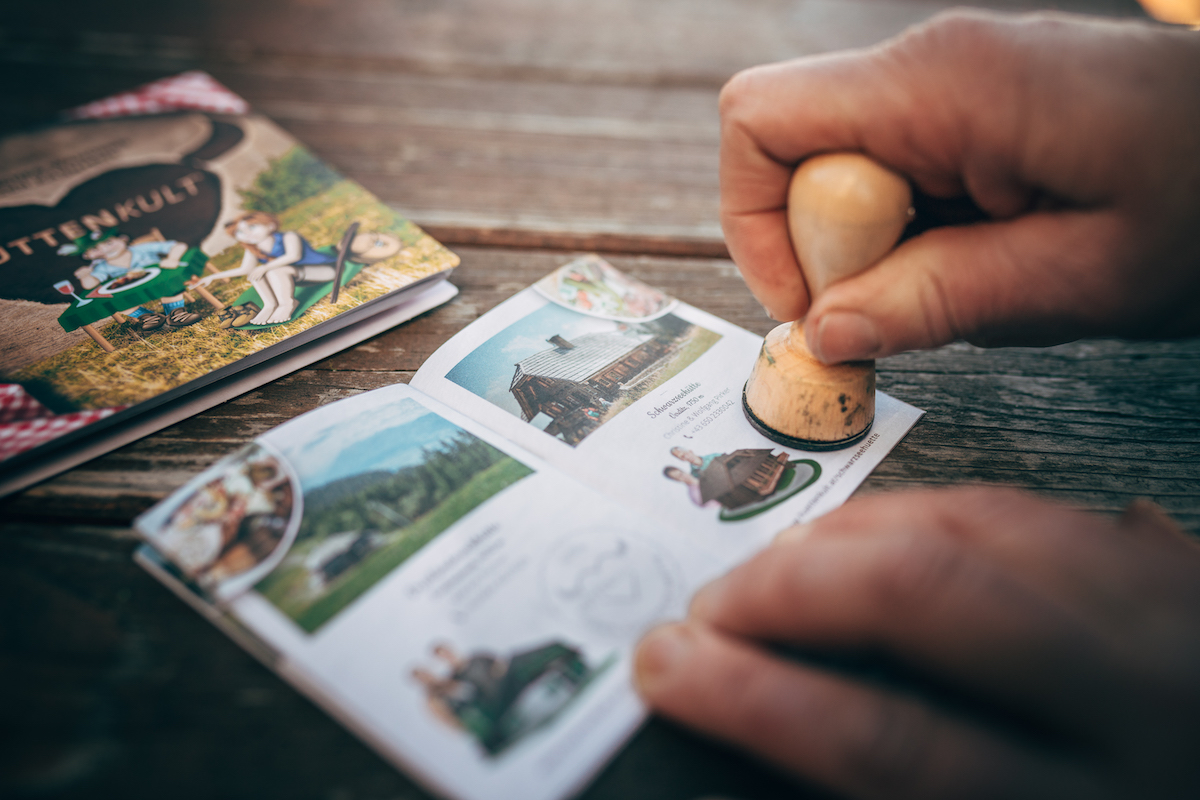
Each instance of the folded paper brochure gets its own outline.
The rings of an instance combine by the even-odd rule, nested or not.
[[[456,290],[444,281],[459,259],[353,181],[342,177],[240,98],[204,74],[192,71],[66,112],[61,123],[0,139],[0,467],[0,495],[7,494],[363,340],[452,298]]]
[[[740,391],[763,340],[744,330],[678,302],[589,256],[575,260],[475,321],[434,353],[409,384],[381,388],[319,408],[272,430],[202,474],[137,521],[143,565],[401,768],[447,796],[471,800],[500,797],[555,800],[578,790],[632,734],[646,714],[630,685],[630,656],[637,639],[650,625],[681,616],[694,589],[766,546],[777,531],[796,520],[809,520],[840,505],[913,425],[922,412],[880,392],[874,428],[866,439],[843,451],[808,453],[783,449],[758,434],[741,414]]]

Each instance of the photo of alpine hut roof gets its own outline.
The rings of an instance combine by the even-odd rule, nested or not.
[[[601,417],[623,388],[631,384],[670,350],[672,343],[651,334],[627,331],[614,333],[592,333],[579,336],[572,342],[557,334],[546,340],[553,346],[517,362],[510,390],[520,407],[523,421],[530,422],[541,412],[553,420],[544,430],[551,435],[561,436],[568,444],[575,445],[601,424]]]

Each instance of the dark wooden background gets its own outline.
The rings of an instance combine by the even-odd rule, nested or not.
[[[344,171],[452,246],[462,257],[458,300],[358,347],[0,502],[0,766],[0,795],[37,797],[210,798],[214,797],[421,798],[427,795],[131,564],[130,519],[218,457],[286,419],[329,401],[408,378],[430,352],[462,326],[579,251],[602,250],[619,268],[761,334],[771,327],[726,258],[717,219],[717,91],[732,72],[756,63],[878,41],[950,4],[935,0],[276,0],[27,2],[0,9],[0,133],[43,120],[57,110],[184,69],[206,69]],[[879,364],[879,387],[929,412],[860,490],[865,493],[968,482],[1019,486],[1097,511],[1114,512],[1139,495],[1158,501],[1192,532],[1200,531],[1200,341],[1135,343],[1105,340],[1049,348],[983,351],[963,344],[886,359]],[[748,759],[660,722],[651,722],[584,794],[589,798],[778,797],[798,789]],[[1065,0],[1057,8],[1118,16],[1142,16],[1133,0]],[[993,8],[1024,10],[1052,4],[991,0]]]

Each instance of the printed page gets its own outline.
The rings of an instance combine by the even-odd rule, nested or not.
[[[508,797],[554,800],[578,790],[631,734],[645,715],[630,683],[630,652],[639,635],[653,623],[683,615],[692,591],[723,568],[681,533],[601,495],[479,424],[406,386],[396,385],[342,400],[285,423],[217,464],[135,522],[147,544],[138,559],[258,656],[397,764],[443,794],[468,800]]]
[[[472,323],[428,359],[411,384],[466,414],[622,504],[649,515],[665,527],[687,531],[690,538],[732,564],[763,547],[777,531],[796,521],[808,521],[842,504],[923,413],[883,393],[877,393],[875,422],[867,438],[843,450],[813,453],[781,446],[760,435],[748,422],[742,410],[742,390],[762,344],[761,337],[673,299],[620,272],[596,256],[586,256],[569,263]]]

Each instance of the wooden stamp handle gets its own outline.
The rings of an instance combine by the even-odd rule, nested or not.
[[[893,248],[913,214],[911,190],[906,178],[859,153],[830,153],[811,157],[797,168],[789,184],[787,217],[793,246],[813,300],[832,283],[858,273],[875,263]]]

